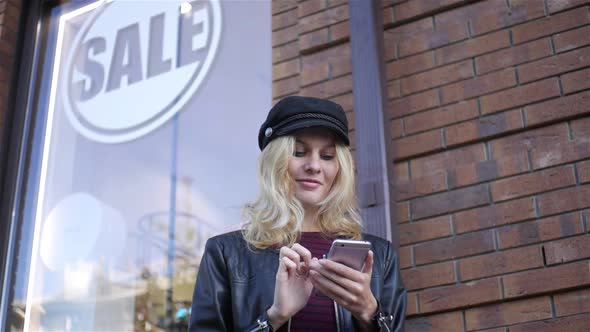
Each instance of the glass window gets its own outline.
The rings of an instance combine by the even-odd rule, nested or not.
[[[213,235],[240,227],[241,206],[254,198],[256,190],[257,131],[271,105],[271,10],[269,1],[236,1],[102,0],[98,1],[75,1],[55,6],[46,14],[47,26],[44,58],[35,60],[42,65],[35,115],[37,124],[33,140],[32,168],[26,181],[27,194],[23,214],[20,218],[22,233],[19,244],[9,325],[11,330],[41,331],[46,330],[133,330],[138,331],[185,330],[196,276],[205,241]]]

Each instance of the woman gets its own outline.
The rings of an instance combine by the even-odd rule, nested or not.
[[[293,96],[282,99],[270,111],[259,132],[258,141],[262,153],[259,159],[258,174],[260,193],[257,201],[245,207],[246,224],[242,230],[217,236],[208,240],[200,266],[192,304],[189,331],[380,331],[401,331],[403,325],[406,302],[406,293],[400,280],[398,258],[390,242],[361,232],[361,223],[355,198],[353,160],[349,150],[348,123],[341,106],[331,101],[308,97]],[[361,272],[323,258],[334,238],[362,239],[371,242],[372,246]]]

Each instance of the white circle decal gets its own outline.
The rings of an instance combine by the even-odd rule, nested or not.
[[[93,11],[78,32],[72,45],[68,47],[68,53],[62,74],[61,89],[65,111],[74,128],[85,137],[103,143],[118,143],[136,139],[158,128],[183,108],[201,85],[210,69],[219,44],[222,22],[220,3],[214,0],[201,1],[114,1],[106,2]]]

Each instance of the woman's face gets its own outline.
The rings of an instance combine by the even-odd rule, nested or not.
[[[296,141],[294,154],[290,157],[288,165],[288,170],[290,177],[295,181],[295,195],[303,205],[305,209],[317,207],[319,202],[326,198],[330,191],[339,169],[339,165],[336,158],[335,137],[330,131],[320,128],[306,128],[295,133],[295,137]]]

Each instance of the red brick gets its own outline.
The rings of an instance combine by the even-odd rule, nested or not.
[[[472,163],[460,166],[454,169],[447,171],[447,184],[449,189],[453,189],[494,179],[498,177],[497,161],[490,160],[480,162]]]
[[[400,200],[405,200],[411,198],[442,191],[447,189],[446,175],[445,172],[438,172],[422,177],[416,178],[406,181],[398,181],[396,188],[397,198]]]
[[[341,77],[332,80],[317,84],[306,87],[301,90],[301,95],[313,96],[320,98],[329,98],[339,94],[343,94],[352,90],[352,77],[349,75]]]
[[[590,182],[590,160],[589,160],[578,163],[576,166],[578,177],[578,178],[581,184]]]
[[[453,264],[452,262],[445,262],[447,263],[433,264],[416,268],[402,270],[401,275],[407,290],[413,290],[454,283],[456,280]]]
[[[330,38],[330,42],[334,42],[350,38],[350,25],[349,21],[345,21],[332,25],[328,28],[329,30]]]
[[[555,97],[560,95],[558,79],[556,78],[551,78],[542,81],[536,82],[506,90],[479,98],[480,100],[481,110],[482,114],[488,114],[508,109],[517,107],[538,101]]]
[[[272,19],[272,30],[274,31],[280,29],[297,24],[297,10],[293,9],[273,16]]]
[[[294,59],[289,61],[283,62],[273,65],[273,80],[279,80],[291,76],[299,74],[299,59]]]
[[[299,50],[309,52],[310,50],[326,44],[329,42],[329,33],[328,28],[322,29],[303,34],[299,35],[298,46]]]
[[[443,214],[459,210],[486,204],[490,202],[487,185],[477,185],[463,188],[419,198],[413,199],[411,202],[411,214],[414,220]]]
[[[487,1],[480,1],[473,4],[462,6],[458,8],[443,12],[435,16],[435,21],[437,26],[443,24],[449,24],[461,21],[467,21],[476,17],[481,17],[483,13],[488,12],[496,12],[506,8],[506,3],[500,0],[489,0]]]
[[[441,0],[437,1],[413,1],[403,2],[398,5],[393,6],[395,20],[400,21],[416,17],[430,12],[442,10],[442,9],[451,5],[463,2],[464,0]]]
[[[387,89],[387,97],[390,99],[398,98],[401,97],[401,87],[400,82],[399,80],[396,80],[388,82]]]
[[[398,78],[421,71],[429,69],[435,66],[434,58],[434,54],[433,50],[428,52],[422,53],[399,60],[395,60],[386,64],[386,75],[387,79],[393,79]]]
[[[393,23],[394,23],[393,10],[393,8],[391,7],[387,7],[382,9],[382,23],[387,26]]]
[[[502,299],[499,278],[491,278],[467,283],[428,289],[419,293],[421,313],[425,313],[471,306],[478,305]]]
[[[485,148],[481,143],[460,148],[449,150],[435,154],[411,160],[410,165],[410,170],[413,177],[421,177],[429,173],[452,169],[456,168],[462,165],[468,164],[485,160]]]
[[[328,6],[329,8],[333,7],[347,3],[348,3],[349,0],[328,0]]]
[[[584,186],[565,189],[544,194],[538,197],[537,200],[539,207],[539,214],[542,216],[550,215],[590,207],[590,185],[584,185]]]
[[[549,297],[537,297],[537,298],[508,302],[465,310],[466,327],[469,331],[505,325],[509,325],[524,322],[543,319],[551,317],[551,307]]]
[[[590,288],[579,290],[558,294],[554,296],[555,312],[555,316],[564,316],[581,313],[586,313],[590,312]]]
[[[577,94],[548,101],[543,103],[527,106],[524,110],[527,121],[527,125],[534,125],[553,121],[557,119],[565,119],[574,116],[590,113],[590,90]]]
[[[480,56],[475,59],[476,70],[479,75],[500,69],[516,65],[545,57],[551,55],[551,47],[549,39],[541,39],[506,49],[501,50]]]
[[[516,79],[514,69],[509,68],[506,69],[463,81],[447,85],[441,88],[442,103],[445,104],[478,96],[500,90],[516,85]]]
[[[299,80],[300,82],[298,75],[293,77],[284,79],[273,82],[273,98],[275,98],[293,94],[299,91]]]
[[[590,261],[580,262],[552,267],[544,268],[506,276],[503,276],[504,294],[507,298],[527,296],[549,292],[553,292],[570,288],[590,285]]]
[[[410,332],[440,332],[463,331],[463,319],[460,310],[455,312],[452,312],[434,315],[431,315],[407,319],[405,323],[405,331]]]
[[[299,54],[299,48],[298,43],[299,42],[295,41],[290,43],[282,45],[277,47],[273,47],[273,64],[279,62],[285,61],[297,57]]]
[[[586,258],[590,258],[590,235],[582,235],[580,236],[564,239],[544,244],[545,254],[547,264],[550,265],[559,264],[572,261]],[[590,270],[587,270],[588,277],[590,278]]]
[[[549,13],[553,14],[553,13],[567,9],[577,6],[589,3],[589,1],[587,0],[546,0],[547,6]]]
[[[502,227],[497,230],[499,247],[500,249],[504,249],[514,247],[570,236],[584,232],[584,230],[580,213],[576,212],[574,213],[564,214],[539,220]]]
[[[543,262],[540,248],[536,246],[529,246],[520,248],[502,251],[463,259],[459,261],[459,279],[463,281],[498,275],[530,269],[543,266]]]
[[[573,141],[560,141],[561,136],[546,140],[553,146],[547,146],[539,145],[530,151],[532,164],[535,169],[547,167],[587,158],[590,157],[590,141],[582,136],[574,137]]]
[[[512,34],[513,42],[517,44],[548,35],[581,26],[590,23],[590,15],[586,7],[579,8],[569,11],[520,25],[512,29]]]
[[[444,260],[451,259],[477,254],[489,252],[494,250],[493,235],[492,231],[483,231],[479,232],[469,233],[452,237],[435,240],[416,245],[414,248],[415,260],[418,265],[430,263]]]
[[[348,19],[349,15],[348,10],[348,5],[342,5],[340,6],[321,11],[305,17],[299,19],[299,25],[298,23],[300,33],[304,33],[322,28]]]
[[[398,223],[408,222],[409,218],[409,202],[404,202],[402,203],[397,203],[396,205],[397,219]]]
[[[400,269],[404,269],[412,266],[413,265],[412,260],[412,252],[411,254],[412,249],[411,246],[403,246],[398,248],[398,252],[400,259]]]
[[[312,67],[304,67],[301,73],[301,85],[306,86],[326,80],[330,77],[330,64],[326,63],[322,65],[316,65]]]
[[[404,135],[403,126],[403,121],[400,119],[394,119],[390,121],[390,128],[391,138],[394,139],[399,138]]]
[[[474,118],[478,116],[478,108],[476,99],[472,99],[467,101],[462,101],[458,103],[408,116],[404,120],[405,129],[407,134],[411,134],[425,130],[437,128],[454,123]]]
[[[273,15],[292,9],[297,7],[297,0],[273,0],[272,3],[272,11]]]
[[[397,44],[403,40],[410,38],[417,33],[424,33],[427,31],[432,31],[434,27],[432,19],[429,17],[419,20],[390,29],[384,31],[384,46],[385,60],[388,61],[395,57],[396,55]]]
[[[425,153],[435,151],[442,148],[442,143],[440,130],[434,130],[394,140],[393,147],[393,151],[395,160],[401,159]]]
[[[393,167],[393,172],[395,183],[399,183],[410,180],[409,179],[409,169],[408,164],[407,162],[404,162],[400,163],[395,163]]]
[[[492,197],[495,202],[515,198],[540,192],[553,190],[577,184],[576,183],[573,167],[570,165],[553,168],[538,172],[518,176],[497,181],[491,184],[491,191]]]
[[[445,141],[448,146],[456,145],[494,136],[503,133],[505,134],[509,132],[523,127],[521,114],[519,110],[511,111],[484,117],[466,122],[460,123],[449,127],[445,129]]]
[[[402,39],[398,45],[399,56],[404,57],[421,52],[437,48],[438,47],[466,39],[468,37],[467,34],[466,24],[462,22],[458,24],[451,24],[444,26],[439,26],[434,30],[420,32],[416,33],[410,38]]]
[[[501,5],[499,4],[485,11],[473,12],[473,15],[471,19],[471,26],[474,35],[479,35],[487,32],[521,23],[535,18],[544,16],[544,9],[542,1],[518,0],[512,0],[510,3],[510,8],[507,8],[505,4]],[[487,3],[492,4],[492,2]]]
[[[558,53],[566,51],[590,44],[590,26],[586,26],[580,28],[568,31],[554,35],[553,38],[555,50]]]
[[[387,116],[390,118],[394,118],[414,113],[434,107],[439,106],[438,89],[433,89],[406,97],[390,101],[388,105]]]
[[[298,4],[297,12],[297,16],[300,18],[320,11],[326,9],[328,3],[324,0],[306,0],[308,1],[303,1]]]
[[[574,92],[583,90],[590,89],[590,68],[586,69],[567,74],[561,76],[562,87],[565,94],[568,94]]]
[[[409,316],[414,315],[418,313],[418,301],[417,292],[408,292],[407,295],[406,316],[406,317]]]
[[[351,63],[351,52],[350,43],[345,43],[336,46],[325,49],[309,54],[302,56],[302,63],[303,67],[311,67],[319,65],[323,65],[327,64],[334,65],[339,65],[343,63]],[[337,74],[332,75],[337,77]]]
[[[590,47],[584,48],[572,51],[519,66],[517,70],[520,82],[524,83],[559,74],[565,72],[585,67],[590,65]]]
[[[581,119],[577,120],[571,122],[571,126],[572,134],[574,138],[574,140],[582,140],[587,139],[590,135],[590,118],[586,117]]]
[[[415,222],[406,223],[398,226],[399,240],[401,245],[410,244],[434,239],[451,235],[451,224],[449,215]]]
[[[499,177],[507,176],[521,173],[529,170],[527,156],[523,154],[518,154],[516,155],[494,160],[489,160],[463,165],[447,172],[447,182],[449,189],[470,185],[486,181],[493,180]]]
[[[473,68],[471,60],[467,60],[462,62],[440,67],[424,72],[412,75],[401,80],[402,92],[405,96],[406,95],[431,88],[471,77],[474,75]]]
[[[436,63],[440,65],[472,57],[510,46],[509,34],[508,31],[499,31],[494,33],[489,34],[462,42],[441,48],[436,50]]]
[[[292,41],[296,40],[298,37],[298,32],[297,25],[292,26],[288,27],[275,31],[272,32],[272,45],[273,47],[285,44]]]
[[[494,159],[503,158],[536,149],[541,146],[544,146],[551,150],[558,150],[560,147],[560,143],[564,142],[568,140],[568,130],[566,125],[562,123],[534,130],[530,130],[522,133],[496,139],[490,142],[491,152]]]
[[[585,313],[572,316],[544,320],[526,323],[513,326],[510,327],[510,332],[560,332],[564,331],[573,332],[584,332],[590,330],[590,313]]]

